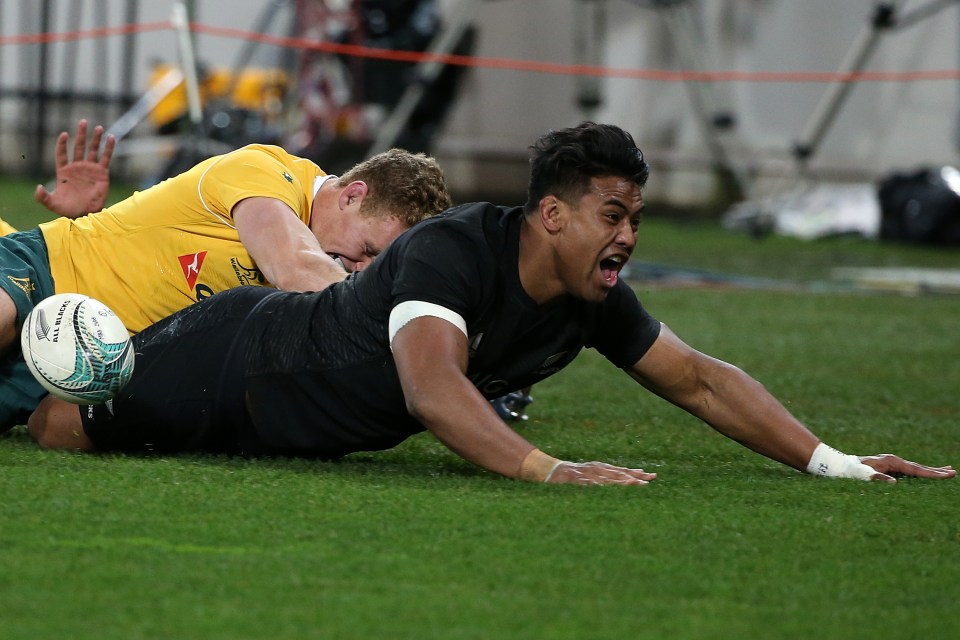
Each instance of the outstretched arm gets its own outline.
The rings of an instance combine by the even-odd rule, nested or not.
[[[76,218],[104,208],[109,188],[109,166],[116,142],[112,135],[107,136],[102,153],[99,149],[104,132],[103,126],[95,126],[88,148],[86,143],[88,122],[80,119],[76,130],[72,161],[68,159],[68,149],[69,133],[63,132],[58,136],[55,149],[56,175],[54,190],[49,192],[43,185],[37,185],[34,196],[37,201],[51,211],[63,217]]]
[[[466,336],[459,328],[447,320],[423,314],[409,321],[398,330],[392,341],[392,349],[409,411],[440,441],[460,456],[488,470],[513,478],[543,482],[589,484],[645,484],[656,477],[639,469],[628,469],[597,462],[575,463],[558,460],[540,451],[501,420],[488,402],[466,376],[468,346]]]
[[[664,326],[658,339],[646,354],[627,372],[648,389],[705,421],[718,431],[757,452],[802,471],[815,474],[895,482],[896,474],[930,478],[951,478],[956,474],[952,467],[933,467],[911,462],[891,454],[864,457],[846,456],[824,445],[757,381],[738,368],[694,350]]]

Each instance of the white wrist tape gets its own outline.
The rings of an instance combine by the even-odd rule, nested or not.
[[[845,454],[821,442],[814,451],[806,469],[807,473],[818,476],[848,478],[869,481],[876,472],[873,468],[862,463],[856,455]]]
[[[551,479],[556,471],[564,462],[563,460],[557,460],[556,462],[549,471],[546,476],[543,480],[544,483],[549,483]]]
[[[551,456],[535,448],[529,452],[521,463],[519,479],[535,482],[549,482],[557,468],[564,462]]]

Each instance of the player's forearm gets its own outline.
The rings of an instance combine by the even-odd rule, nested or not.
[[[490,405],[473,386],[466,383],[470,388],[455,389],[445,385],[430,385],[429,392],[420,397],[408,398],[408,410],[442,443],[463,458],[485,469],[512,478],[520,478],[522,461],[535,447],[506,425],[496,414]]]
[[[342,266],[323,252],[302,251],[288,256],[286,260],[260,267],[264,276],[271,284],[279,289],[289,291],[320,291],[332,284],[346,278],[347,273]]]
[[[466,331],[457,325],[456,320],[429,314],[418,315],[412,319],[405,319],[399,311],[397,317],[391,316],[391,326],[396,326],[391,345],[408,412],[445,445],[463,458],[488,470],[513,478],[520,478],[523,459],[535,448],[502,421],[489,403],[467,377],[468,351]]]
[[[804,470],[814,449],[819,442],[818,438],[786,410],[784,406],[757,381],[738,368],[725,364],[704,379],[705,385],[696,403],[689,410],[721,433],[761,454],[800,470]]]

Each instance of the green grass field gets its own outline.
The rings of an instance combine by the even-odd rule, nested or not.
[[[339,463],[218,458],[86,456],[38,451],[21,429],[0,442],[0,486],[4,504],[0,540],[0,637],[101,639],[520,638],[811,639],[950,637],[960,632],[960,481],[903,480],[895,486],[808,477],[751,453],[641,389],[589,351],[567,370],[535,389],[536,402],[520,432],[551,454],[570,459],[599,459],[656,470],[660,478],[646,488],[541,486],[507,480],[473,468],[424,434],[389,452],[355,455]],[[960,464],[960,296],[904,296],[727,289],[679,289],[636,283],[648,308],[692,344],[752,373],[829,443],[851,453],[893,452],[931,464]],[[775,237],[761,243],[707,225],[681,226],[655,219],[644,222],[638,260],[804,282],[828,278],[831,266],[909,265],[960,269],[960,252],[877,245],[848,239],[809,244]],[[0,216],[14,222],[10,202],[32,216],[30,186],[5,181]]]

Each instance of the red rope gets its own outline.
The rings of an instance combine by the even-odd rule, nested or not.
[[[378,49],[363,46],[297,38],[273,36],[237,29],[219,27],[198,23],[190,23],[191,31],[212,36],[253,41],[289,48],[357,57],[418,63],[422,61],[447,65],[532,72],[558,75],[593,76],[666,82],[833,83],[949,81],[960,79],[960,68],[905,71],[864,71],[853,73],[802,71],[790,72],[756,71],[701,71],[625,68],[616,68],[493,57],[483,57]],[[144,32],[172,29],[170,21],[123,25],[68,32],[34,34],[13,36],[0,36],[0,46],[36,44],[98,38]]]
[[[40,44],[54,42],[62,42],[85,39],[93,39],[111,36],[160,30],[171,29],[173,25],[168,21],[151,23],[131,24],[77,31],[54,33],[44,33],[8,36],[0,36],[0,46],[11,45],[21,45]]]

